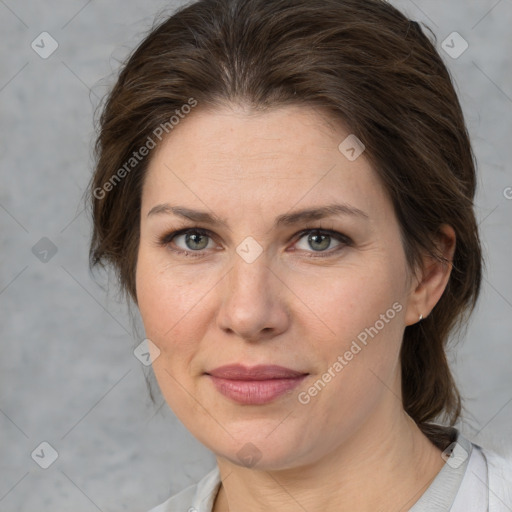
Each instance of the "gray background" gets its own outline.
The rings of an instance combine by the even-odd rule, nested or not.
[[[145,511],[201,477],[216,463],[212,454],[192,437],[165,404],[160,410],[149,402],[144,376],[148,371],[133,355],[133,349],[144,337],[138,321],[133,327],[125,305],[118,301],[113,280],[107,292],[88,273],[87,258],[90,225],[80,201],[92,169],[93,111],[114,79],[118,64],[152,26],[154,15],[165,7],[171,12],[178,2],[112,0],[108,2],[0,0],[0,131],[1,188],[0,193],[0,349],[0,511]],[[457,84],[479,165],[479,189],[476,206],[488,268],[479,305],[459,346],[450,356],[468,412],[461,428],[473,441],[509,453],[512,427],[512,274],[510,270],[512,199],[512,174],[512,128],[512,0],[402,1],[391,2],[413,19],[427,23],[438,36],[438,46]],[[440,43],[455,30],[469,43],[469,49],[456,60],[444,53]],[[42,59],[30,46],[42,31],[48,31],[60,46],[48,59]],[[58,451],[58,459],[47,469],[40,468],[30,455],[45,440]],[[58,250],[44,255],[46,236]]]

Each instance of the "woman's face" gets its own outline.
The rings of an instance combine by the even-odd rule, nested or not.
[[[137,298],[147,337],[155,344],[153,369],[166,402],[190,432],[217,455],[240,465],[253,465],[267,469],[288,468],[315,462],[350,440],[361,428],[369,428],[400,405],[399,353],[404,327],[417,321],[419,313],[409,303],[415,280],[409,280],[398,224],[391,203],[363,154],[356,159],[358,147],[349,139],[338,147],[351,134],[340,127],[330,127],[315,109],[288,107],[254,115],[240,110],[196,111],[178,125],[152,156],[142,195],[141,233],[136,276]],[[301,378],[289,380],[231,383],[208,375],[217,368],[231,363],[246,366],[277,365],[300,372]],[[316,214],[299,213],[335,205],[344,206]],[[188,233],[172,236],[173,232],[187,229]]]

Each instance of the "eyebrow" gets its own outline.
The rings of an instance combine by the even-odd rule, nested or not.
[[[335,203],[324,206],[305,209],[280,215],[275,219],[274,228],[281,226],[289,226],[309,221],[318,220],[326,217],[343,215],[357,217],[365,220],[369,220],[369,215],[363,211],[355,207],[345,203]],[[157,205],[148,212],[147,216],[159,215],[163,214],[167,215],[172,214],[201,223],[208,224],[214,226],[219,225],[224,227],[230,231],[227,221],[213,214],[180,206],[173,206],[166,203]]]

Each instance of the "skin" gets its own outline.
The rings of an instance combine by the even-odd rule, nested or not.
[[[426,257],[416,276],[407,267],[398,225],[390,200],[364,154],[350,162],[337,147],[351,133],[342,125],[309,108],[291,106],[255,114],[242,107],[223,107],[213,111],[197,110],[180,123],[152,155],[144,185],[141,208],[141,233],[136,276],[137,298],[147,337],[155,344],[153,369],[165,400],[187,429],[215,454],[223,482],[214,505],[214,511],[295,511],[302,507],[309,512],[351,510],[363,512],[408,510],[420,497],[444,464],[441,454],[402,409],[399,352],[405,327],[428,315],[443,294],[452,268]],[[218,392],[204,372],[229,363],[276,364],[310,373],[300,387],[265,405],[238,405]],[[397,302],[403,307],[325,387],[306,404],[299,403],[298,394],[310,388],[365,329],[372,326]],[[342,215],[276,228],[273,222],[278,215],[341,201],[366,212],[368,219]],[[147,215],[152,208],[163,203],[206,211],[226,220],[228,227],[186,220],[171,213]],[[184,228],[202,228],[210,231],[210,238],[187,241],[180,235],[166,246],[157,241],[165,235]],[[351,245],[332,238],[324,244],[299,232],[307,228],[334,230],[351,238]],[[250,235],[264,250],[256,260],[248,264],[235,250]],[[443,224],[438,243],[451,262],[455,245],[455,233]],[[249,442],[257,448],[257,464],[247,468],[236,454]],[[177,254],[172,249],[201,253],[202,258]]]

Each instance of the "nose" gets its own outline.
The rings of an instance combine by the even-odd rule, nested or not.
[[[288,301],[291,293],[284,282],[283,277],[270,267],[265,251],[254,261],[250,263],[235,255],[233,266],[223,281],[223,285],[219,287],[220,299],[217,321],[219,327],[224,331],[247,341],[255,342],[272,338],[284,332],[288,327],[290,320],[290,313]]]

